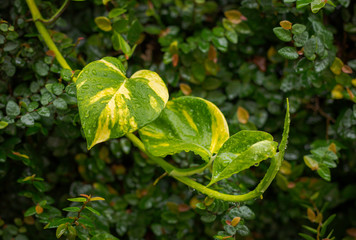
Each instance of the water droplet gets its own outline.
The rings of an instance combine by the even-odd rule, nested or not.
[[[254,166],[257,167],[258,167],[260,163],[255,163]]]
[[[85,115],[86,118],[88,118],[90,114],[88,110]]]
[[[82,89],[88,89],[90,87],[88,85],[84,85],[83,84]]]
[[[103,89],[104,88],[103,85],[99,84],[95,86],[99,89]]]
[[[95,75],[97,74],[96,70],[92,70],[92,74]]]
[[[78,100],[81,101],[84,99],[81,95],[79,98],[78,96]]]
[[[105,71],[103,75],[106,77],[108,75]]]
[[[86,70],[83,72],[87,74],[87,73],[90,71]]]

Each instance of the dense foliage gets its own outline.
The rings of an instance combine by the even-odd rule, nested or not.
[[[356,144],[356,61],[356,4],[349,0],[292,0],[190,1],[174,0],[122,1],[116,0],[58,1],[2,0],[0,6],[0,223],[0,236],[4,239],[131,239],[338,239],[351,240],[356,238],[355,202]],[[288,147],[281,167],[273,183],[261,198],[244,202],[232,203],[208,197],[170,177],[145,154],[139,150],[125,137],[87,146],[88,136],[79,115],[78,106],[87,99],[78,99],[76,82],[81,70],[89,63],[109,56],[122,63],[122,71],[129,77],[141,69],[156,71],[168,87],[170,99],[178,103],[181,96],[201,97],[215,104],[226,117],[231,136],[242,130],[259,130],[271,133],[277,142],[281,142],[287,97],[290,105],[291,121]],[[256,166],[215,183],[213,188],[228,194],[243,194],[254,188],[266,173],[270,161],[263,161]],[[192,150],[165,157],[169,163],[182,168],[194,167],[206,161]],[[38,29],[38,21],[47,28],[60,53],[54,52]],[[211,174],[217,176],[214,168],[192,176],[200,184],[209,185]],[[36,3],[45,20],[34,19],[29,7],[30,1]],[[158,123],[150,128],[161,128],[168,124],[163,113]],[[65,67],[57,60],[61,53],[69,66]],[[146,135],[140,131],[143,141],[153,141]]]

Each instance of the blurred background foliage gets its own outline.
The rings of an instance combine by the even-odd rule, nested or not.
[[[56,228],[62,239],[142,239],[333,239],[356,240],[356,157],[356,77],[356,3],[350,0],[300,0],[244,0],[240,1],[218,0],[213,1],[153,0],[141,1],[109,0],[72,1],[58,20],[47,25],[54,41],[72,68],[79,71],[89,62],[107,56],[119,57],[127,68],[128,76],[142,68],[156,71],[167,84],[172,98],[184,95],[198,96],[210,100],[221,109],[228,121],[231,135],[242,129],[257,129],[272,133],[278,142],[283,128],[285,98],[290,98],[292,121],[289,143],[284,162],[274,182],[261,199],[240,204],[226,203],[208,198],[168,177],[155,181],[164,171],[154,165],[125,138],[113,140],[97,145],[88,153],[81,128],[76,103],[76,89],[72,79],[72,72],[60,67],[53,52],[46,47],[36,29],[25,0],[2,0],[0,7],[0,237],[6,240],[56,239]],[[85,221],[71,229],[62,230],[53,221],[73,215],[61,209],[79,205],[66,200],[87,193],[106,200],[91,203],[101,216],[87,211]],[[268,162],[219,183],[222,191],[237,195],[252,189],[268,168]],[[63,1],[36,1],[44,18],[50,18],[59,9]],[[166,159],[180,167],[192,166],[195,155],[183,152]],[[197,175],[195,179],[206,184],[210,181],[202,175]]]

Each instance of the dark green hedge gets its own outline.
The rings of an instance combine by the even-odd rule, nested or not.
[[[289,141],[284,163],[274,182],[261,199],[237,204],[207,198],[170,177],[165,177],[154,183],[164,172],[133,146],[127,138],[115,139],[98,145],[88,152],[79,119],[75,85],[72,81],[72,72],[64,69],[56,61],[54,52],[49,50],[36,29],[26,2],[22,0],[1,0],[0,8],[0,239],[56,239],[56,220],[75,214],[61,209],[81,205],[66,199],[84,194],[102,197],[106,200],[89,203],[101,216],[89,211],[82,211],[88,217],[80,224],[64,231],[61,239],[74,239],[73,230],[79,239],[215,239],[317,239],[355,239],[356,233],[356,178],[356,78],[352,71],[356,71],[356,3],[350,0],[298,0],[270,0],[214,1],[153,0],[141,1],[105,0],[72,1],[57,21],[47,25],[53,40],[73,70],[80,70],[88,63],[106,56],[118,57],[127,68],[128,76],[140,69],[149,69],[157,72],[167,84],[172,98],[184,95],[203,97],[219,107],[228,121],[231,134],[244,130],[258,129],[269,132],[279,141],[283,129],[285,99],[289,97],[292,121]],[[268,169],[268,161],[219,183],[222,190],[233,195],[252,190]],[[166,159],[171,163],[184,168],[192,165],[197,158],[192,152],[183,152]],[[49,19],[58,9],[63,1],[36,1],[43,16]],[[206,185],[210,180],[202,174],[193,177]],[[231,222],[236,217],[242,218],[235,228]]]

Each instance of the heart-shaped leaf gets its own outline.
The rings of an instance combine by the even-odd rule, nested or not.
[[[158,117],[168,100],[168,91],[162,79],[154,72],[147,70],[138,71],[129,78],[125,77],[125,69],[118,59],[111,57],[106,57],[100,60],[95,61],[87,65],[79,74],[76,82],[79,112],[87,143],[88,149],[92,148],[95,144],[106,141],[110,138],[117,138],[134,131],[153,121]]]
[[[221,148],[218,153],[214,161],[213,166],[213,172],[211,181],[208,186],[232,175],[240,172],[268,158],[273,157],[276,153],[278,143],[273,141],[273,137],[269,134],[265,132],[259,131],[252,131],[244,130],[237,133],[227,140]]]
[[[227,123],[224,116],[214,104],[206,100],[196,97],[184,96],[168,102],[166,107],[157,119],[143,128],[139,130],[140,136],[143,142],[150,153],[156,156],[164,156],[174,154],[183,151],[192,151],[196,154],[200,155],[204,160],[208,162],[211,156],[218,151],[223,144],[229,137],[229,132]]]

